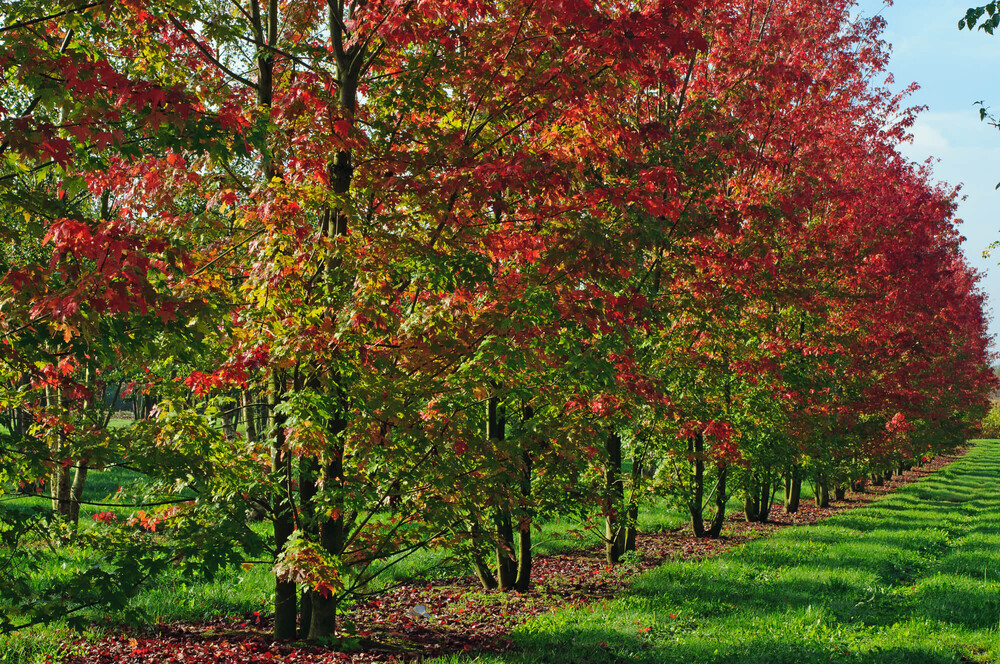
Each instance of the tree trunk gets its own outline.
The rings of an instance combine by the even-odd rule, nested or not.
[[[704,462],[703,458],[704,444],[703,434],[697,433],[694,438],[689,440],[689,453],[693,458],[693,464],[691,482],[691,494],[688,500],[689,513],[692,519],[692,528],[696,537],[705,537],[704,516]]]
[[[754,522],[758,521],[760,512],[759,495],[755,482],[746,492],[744,498],[744,517],[747,522]]]
[[[58,514],[69,517],[71,502],[70,496],[71,492],[71,470],[70,466],[64,467],[60,466],[54,472],[52,476],[52,497],[53,511]]]
[[[745,492],[744,505],[744,511],[746,522],[767,522],[773,497],[774,485],[770,470],[765,470],[751,475],[750,483]]]
[[[227,399],[224,403],[221,415],[223,426],[223,435],[228,439],[235,438],[237,431],[237,414],[239,409],[238,404],[238,400],[232,403]]]
[[[54,470],[51,475],[51,484],[50,488],[53,512],[68,517],[70,513],[71,497],[71,471],[69,460],[63,456],[69,453],[63,433],[59,433],[51,453]],[[61,390],[46,386],[45,390],[47,406],[51,409],[57,406],[62,407],[62,399]]]
[[[785,479],[785,498],[784,505],[786,513],[796,513],[799,506],[801,495],[801,470],[797,464],[793,464],[787,472]]]
[[[607,436],[605,444],[608,457],[605,475],[605,486],[606,496],[604,508],[605,514],[605,555],[607,564],[617,564],[623,551],[624,539],[624,531],[621,512],[623,507],[624,497],[624,485],[621,475],[622,453],[621,437],[616,433],[612,433]]]
[[[759,510],[758,518],[760,523],[764,523],[768,522],[773,501],[775,489],[775,483],[774,478],[770,470],[765,473],[765,475],[760,487]]]
[[[627,512],[627,520],[625,532],[624,552],[636,551],[637,531],[637,525],[639,512],[638,497],[635,496],[630,499]]]
[[[316,482],[319,466],[315,459],[304,457],[299,462],[299,526],[312,538],[318,538],[318,532],[311,518],[311,513],[316,492]],[[299,622],[299,638],[308,638],[312,617],[312,591],[306,587],[301,594]]]
[[[272,519],[275,541],[275,553],[280,554],[294,530],[294,507],[291,494],[291,465],[285,449],[285,417],[277,412],[284,390],[284,379],[279,377],[276,372],[269,377],[268,394],[269,426],[270,436],[273,441],[271,465],[272,473],[279,477],[284,489],[274,496]],[[274,608],[275,618],[273,635],[276,640],[294,639],[296,635],[297,604],[297,588],[295,582],[276,578]]]
[[[258,437],[256,417],[253,404],[253,396],[249,390],[242,390],[240,396],[243,409],[243,418],[245,423],[246,439],[250,442],[257,442]]]
[[[518,551],[517,572],[515,584],[515,589],[519,592],[527,592],[530,588],[530,582],[532,565],[531,538],[530,522],[519,528],[517,541]]]
[[[520,592],[527,592],[530,587],[530,581],[532,568],[531,535],[532,519],[526,514],[519,521],[518,526],[517,549],[517,569],[515,585],[515,589]],[[532,458],[530,452],[526,449],[522,449],[521,489],[522,509],[527,512],[531,503],[532,485]],[[526,406],[522,411],[522,421],[527,421],[532,417],[532,410]]]
[[[817,507],[824,508],[829,507],[830,501],[829,494],[828,481],[826,477],[823,473],[818,473],[816,480],[816,486],[815,499]]]
[[[496,568],[497,572],[497,581],[501,590],[510,590],[514,588],[517,577],[517,566],[512,518],[509,507],[499,506],[494,514]],[[506,409],[497,396],[491,396],[487,402],[486,435],[492,449],[499,454],[503,446],[506,434]]]
[[[327,554],[337,557],[342,555],[347,536],[347,528],[344,504],[340,494],[344,477],[344,435],[347,429],[346,413],[348,412],[346,396],[340,388],[342,377],[335,374],[332,382],[338,387],[336,395],[337,409],[338,414],[328,423],[329,461],[320,465],[320,479],[325,489],[334,491],[333,509],[331,515],[317,516],[319,544]],[[311,595],[311,618],[308,638],[313,642],[329,638],[336,634],[336,616],[339,597],[333,593],[323,594],[312,590]]]
[[[75,528],[78,524],[79,520],[80,502],[82,498],[89,467],[88,469],[88,460],[81,460],[77,465],[71,489],[69,512],[69,519]]]
[[[846,496],[846,485],[842,482],[837,482],[834,488],[835,498],[838,501],[843,501]]]
[[[723,466],[719,468],[719,475],[715,493],[716,511],[709,529],[706,536],[714,539],[719,537],[725,520],[726,506],[728,498],[727,493],[727,484],[728,466]]]
[[[495,516],[496,538],[497,538],[496,551],[497,579],[500,589],[506,591],[514,588],[517,575],[517,562],[514,558],[515,554],[514,545],[514,536],[511,515],[508,510],[498,510]]]
[[[493,590],[498,587],[498,583],[496,579],[482,555],[478,553],[474,552],[472,556],[472,564],[477,577],[483,588],[487,590]]]
[[[336,619],[338,596],[332,593],[324,594],[311,590],[311,620],[308,640],[316,641],[328,638],[336,634]],[[322,520],[319,525],[320,544],[325,551],[338,556],[341,554],[345,538],[344,516],[341,512],[336,518],[327,518]],[[343,478],[343,451],[342,447],[335,452],[335,460],[325,465],[323,469],[324,482],[334,481],[339,485]]]

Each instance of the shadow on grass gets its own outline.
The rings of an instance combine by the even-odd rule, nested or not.
[[[964,460],[886,500],[811,527],[786,530],[770,538],[758,540],[718,558],[694,562],[669,563],[640,577],[629,595],[602,607],[557,612],[519,629],[516,635],[522,652],[511,654],[506,661],[545,662],[674,662],[683,663],[762,662],[925,663],[1000,661],[1000,562],[994,556],[1000,545],[1000,491],[996,481],[1000,467],[1000,442],[981,443]]]

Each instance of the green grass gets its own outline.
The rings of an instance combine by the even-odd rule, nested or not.
[[[784,530],[775,536],[750,543],[721,557],[695,562],[669,563],[640,577],[630,593],[611,602],[582,609],[558,611],[518,628],[514,637],[523,651],[506,657],[478,656],[476,662],[669,663],[789,662],[897,663],[1000,662],[1000,441],[982,441],[960,462],[871,506],[838,516],[815,526]],[[440,661],[471,661],[459,656]]]
[[[81,647],[76,643],[80,640],[97,640],[104,634],[98,629],[91,629],[82,635],[66,628],[52,625],[33,628],[19,633],[0,637],[0,664],[49,664],[74,654],[82,654]]]
[[[726,557],[697,564],[673,563],[641,579],[632,594],[612,604],[581,612],[559,612],[521,629],[517,636],[527,646],[524,661],[800,661],[866,661],[839,658],[865,651],[855,644],[873,638],[871,630],[899,624],[895,638],[906,640],[906,629],[933,635],[946,616],[973,607],[993,617],[953,638],[967,641],[974,655],[977,634],[992,627],[995,640],[998,609],[996,580],[987,569],[987,591],[983,591],[981,563],[993,553],[1000,524],[994,522],[992,531],[978,521],[980,503],[994,505],[999,496],[979,491],[986,482],[967,473],[957,478],[954,468],[867,511],[850,513],[826,524],[756,543]],[[220,616],[272,611],[273,581],[268,563],[226,570],[210,581],[191,581],[168,575],[133,600],[132,607],[141,609],[152,621],[198,620]],[[65,628],[57,624],[0,639],[0,664],[39,662],[73,639]],[[451,559],[447,551],[422,549],[374,581],[371,590],[401,582],[468,574],[464,562]],[[536,553],[552,553],[599,544],[599,537],[570,519],[549,519],[535,537]],[[121,468],[90,473],[85,499],[103,503],[123,485],[143,477]],[[656,499],[642,508],[639,527],[646,532],[680,527],[688,519],[664,501]],[[87,551],[64,547],[39,574],[50,579],[89,562]],[[996,476],[997,445],[978,448],[970,458]],[[126,517],[133,508],[84,507],[81,511],[81,527],[93,527],[89,514],[108,508]],[[116,616],[93,614],[100,625],[90,636],[115,627]],[[925,598],[935,609],[912,615],[911,609]],[[945,639],[934,636],[927,639],[948,653]],[[46,504],[47,498],[21,498],[14,502]],[[253,528],[266,536],[271,524],[258,522]],[[905,524],[896,530],[879,524],[893,521]],[[727,509],[737,511],[742,506],[733,499]]]
[[[146,589],[130,602],[130,608],[139,609],[153,622],[187,621],[207,619],[223,615],[239,615],[257,611],[268,614],[272,612],[274,579],[268,563],[261,563],[246,569],[240,567],[222,570],[211,580],[182,579],[180,575],[168,574],[158,579],[153,588]],[[447,550],[427,549],[415,552],[385,572],[369,586],[370,591],[404,582],[470,574],[466,561],[454,559]],[[54,644],[67,640],[68,633],[58,622],[48,627],[32,631],[30,636],[18,635],[0,638],[0,664],[21,664],[44,661],[40,656],[56,652]],[[595,532],[582,529],[579,523],[570,519],[551,519],[541,524],[541,532],[535,535],[535,553],[552,553],[596,545],[601,541]],[[83,500],[107,503],[119,487],[143,479],[140,474],[121,468],[113,468],[103,471],[90,471]],[[57,578],[95,563],[93,552],[68,545],[59,548],[36,573],[38,583]],[[640,525],[646,531],[679,528],[685,521],[685,515],[677,513],[665,500],[654,500],[643,508]],[[132,507],[111,507],[81,506],[80,528],[98,527],[91,518],[92,514],[104,510],[116,512],[121,520],[135,511]],[[7,506],[47,506],[51,501],[45,496],[8,499]],[[88,618],[112,630],[119,617],[93,611]],[[252,523],[253,529],[265,537],[271,534],[270,522]]]

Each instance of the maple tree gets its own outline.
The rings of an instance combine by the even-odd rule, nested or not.
[[[602,531],[609,565],[633,547],[645,477],[689,511],[697,536],[718,537],[730,495],[742,495],[747,519],[765,521],[779,476],[786,482],[786,509],[795,511],[802,479],[814,480],[819,501],[863,477],[961,443],[994,387],[977,278],[960,257],[953,194],[897,154],[914,114],[874,82],[887,63],[878,19],[852,21],[850,0],[816,6],[799,0],[588,2],[569,0],[422,3],[151,0],[93,4],[23,0],[3,8],[0,115],[2,231],[18,248],[5,254],[1,287],[5,406],[11,414],[9,476],[27,482],[124,456],[122,442],[106,435],[105,387],[122,383],[142,397],[142,417],[130,430],[135,467],[150,476],[145,502],[176,500],[106,529],[108,547],[149,553],[127,582],[148,578],[172,557],[205,572],[266,550],[275,570],[275,638],[334,636],[339,603],[397,561],[427,545],[446,545],[467,557],[484,587],[526,591],[532,577],[532,527],[549,515],[575,515]],[[249,507],[272,521],[273,535],[260,542],[239,518]],[[208,537],[219,543],[218,555],[199,554],[192,543]],[[77,428],[104,411],[103,427]]]

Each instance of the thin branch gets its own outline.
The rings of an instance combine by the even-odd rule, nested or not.
[[[65,16],[77,12],[81,12],[105,3],[102,1],[98,2],[93,2],[79,7],[69,8],[63,11],[34,19],[24,21],[0,28],[0,34],[12,31],[20,28],[27,27],[40,23]]]
[[[206,46],[192,33],[172,14],[168,16],[172,24],[186,36],[191,43],[195,45],[202,54],[213,64],[232,78],[253,89],[257,89],[257,84],[231,70],[223,64],[214,56],[210,52]]]
[[[238,249],[261,234],[267,229],[263,227],[240,242],[227,250],[211,261],[195,271],[191,276],[196,276],[209,268],[213,265]]]

